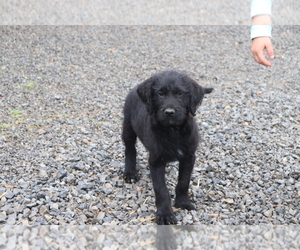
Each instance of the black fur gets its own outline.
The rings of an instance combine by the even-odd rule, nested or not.
[[[201,103],[205,94],[210,92],[214,89],[208,88],[203,88],[186,75],[175,71],[166,71],[155,75],[135,87],[128,95],[125,102],[124,113],[123,131],[122,136],[125,146],[125,165],[124,178],[126,182],[138,181],[138,175],[136,169],[136,150],[135,145],[137,137],[139,138],[149,152],[149,163],[150,171],[156,198],[156,203],[157,209],[156,220],[158,224],[176,224],[177,221],[171,207],[171,201],[165,181],[165,167],[168,162],[179,161],[179,174],[176,192],[175,207],[191,210],[196,209],[189,199],[188,192],[190,179],[195,160],[195,152],[199,143],[198,129],[193,117],[197,108]]]

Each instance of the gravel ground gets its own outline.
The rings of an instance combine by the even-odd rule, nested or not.
[[[250,10],[251,0],[243,1],[215,0],[211,1],[205,0],[187,0],[183,1],[179,0],[151,0],[151,2],[144,0],[137,1],[129,0],[67,0],[62,1],[56,0],[29,0],[25,1],[19,0],[2,0],[0,7],[0,24],[5,25],[250,25]],[[300,6],[300,1],[294,0],[275,0],[272,7],[273,21],[274,25],[300,25],[300,20],[299,12]]]
[[[251,56],[248,26],[0,26],[0,33],[0,206],[0,224],[6,225],[1,228],[5,233],[0,240],[0,246],[19,234],[9,232],[9,225],[25,226],[56,225],[73,225],[80,229],[80,225],[155,225],[153,221],[155,210],[154,195],[147,165],[147,152],[138,142],[138,165],[143,177],[137,184],[125,184],[122,178],[124,163],[124,147],[120,138],[122,119],[122,108],[126,94],[135,85],[156,72],[167,69],[176,69],[186,72],[203,86],[212,87],[216,90],[206,97],[196,116],[202,141],[197,152],[197,160],[192,177],[190,193],[198,211],[177,210],[175,214],[181,225],[240,225],[298,225],[300,221],[299,203],[300,187],[300,95],[299,67],[300,51],[300,26],[275,26],[273,34],[276,57],[271,68],[267,68],[255,63]],[[173,197],[178,170],[176,162],[167,167],[167,182]],[[46,232],[50,233],[52,227],[46,227]],[[33,226],[30,233],[36,232]]]

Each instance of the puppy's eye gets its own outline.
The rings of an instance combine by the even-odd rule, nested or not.
[[[163,91],[159,91],[158,94],[160,96],[164,96],[164,95]]]
[[[182,96],[183,94],[183,92],[182,91],[178,90],[176,94],[179,96]]]

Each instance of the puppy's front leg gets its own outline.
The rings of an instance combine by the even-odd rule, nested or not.
[[[189,186],[191,175],[195,161],[195,157],[194,155],[190,156],[190,155],[180,160],[179,165],[179,173],[178,182],[176,188],[176,192],[175,207],[190,210],[196,210],[194,205],[191,202],[189,198],[188,193]]]
[[[157,210],[156,217],[156,221],[158,225],[167,225],[176,224],[177,222],[176,218],[173,212],[171,205],[171,201],[168,189],[165,182],[165,165],[166,164],[161,161],[152,161],[151,157],[151,155],[149,159],[150,171],[152,180],[156,199],[156,204]]]
[[[123,132],[122,136],[125,146],[125,169],[123,177],[124,177],[125,182],[130,183],[132,182],[132,180],[135,182],[139,180],[139,177],[137,173],[136,166],[136,150],[135,145],[137,136],[133,130],[130,123],[128,122],[124,122],[123,128]]]

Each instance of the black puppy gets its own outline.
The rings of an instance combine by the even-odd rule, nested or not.
[[[135,87],[128,95],[125,102],[124,111],[124,117],[122,138],[125,145],[125,165],[124,178],[126,182],[138,181],[138,175],[136,169],[136,150],[135,146],[137,137],[139,138],[149,152],[149,164],[151,176],[155,193],[157,210],[156,219],[157,224],[176,224],[177,221],[171,207],[171,201],[165,181],[165,167],[168,162],[179,161],[179,174],[176,192],[175,207],[191,210],[195,209],[190,200],[188,194],[190,179],[195,160],[195,153],[199,140],[198,129],[193,117],[205,94],[211,92],[213,88],[203,88],[185,74],[174,71],[166,71],[155,75]]]

